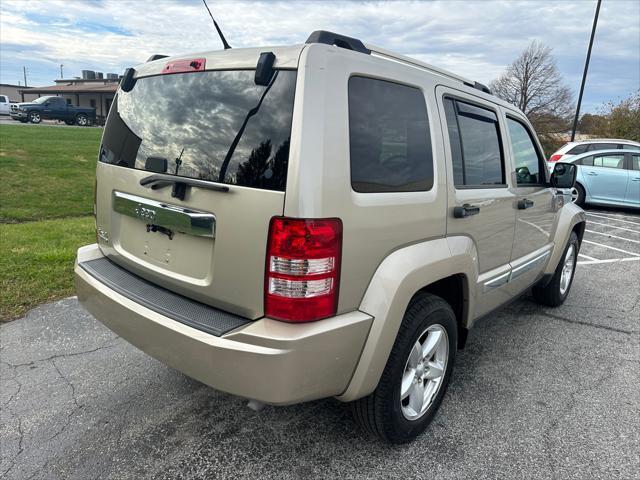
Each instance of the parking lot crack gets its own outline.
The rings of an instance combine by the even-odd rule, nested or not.
[[[571,319],[561,316],[545,312],[543,312],[542,315],[549,318],[574,324],[577,324],[610,331],[631,335],[639,332],[631,330],[626,330],[608,326],[606,325],[595,324],[578,320]]]
[[[18,377],[13,377],[12,380],[16,382],[18,386],[17,390],[12,394],[11,395],[8,400],[3,403],[2,406],[3,408],[10,404],[16,397],[20,392],[22,388],[22,383],[16,378]]]
[[[10,367],[15,368],[25,366],[29,366],[38,363],[50,361],[60,358],[65,358],[79,356],[88,354],[92,353],[108,348],[115,346],[120,337],[116,337],[115,341],[108,343],[96,348],[89,350],[64,354],[58,354],[48,357],[41,359],[35,360],[28,362],[14,364],[6,361],[1,361]]]
[[[13,469],[16,463],[17,459],[22,453],[24,451],[23,444],[24,438],[24,434],[21,417],[17,415],[11,410],[10,410],[13,415],[18,419],[18,432],[19,436],[18,445],[18,451],[13,457],[9,466],[2,474],[3,478]]]
[[[59,375],[71,389],[71,396],[73,401],[77,408],[81,408],[81,405],[78,403],[74,384],[62,373],[55,361],[55,359],[52,359],[51,362],[55,369]]]

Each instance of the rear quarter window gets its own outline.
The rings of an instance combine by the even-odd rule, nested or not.
[[[593,144],[590,144],[589,149],[589,151],[606,150],[615,149],[619,149],[622,147],[618,144],[608,143],[597,143]]]
[[[431,142],[426,105],[423,93],[420,89],[386,81],[364,77],[354,76],[349,79],[348,92],[351,183],[353,190],[360,192],[398,192],[431,190],[433,184],[433,163]]]
[[[589,144],[581,144],[574,147],[567,152],[567,154],[576,155],[584,153],[588,150]]]

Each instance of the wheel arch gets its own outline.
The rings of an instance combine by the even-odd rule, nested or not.
[[[477,267],[475,249],[471,240],[465,236],[459,244],[468,247],[457,251],[454,245],[450,245],[452,238],[442,238],[419,243],[395,251],[382,262],[376,271],[366,291],[359,309],[374,318],[368,337],[353,375],[347,389],[336,398],[342,401],[351,401],[368,395],[375,389],[381,376],[394,343],[405,312],[415,298],[423,292],[431,293],[440,297],[449,303],[454,311],[459,328],[459,347],[464,344],[473,306],[473,296],[471,290],[474,280],[477,276]]]
[[[578,237],[579,244],[581,245],[586,227],[586,220],[581,220],[583,221],[579,221],[573,226],[572,231],[576,232],[576,233]]]
[[[586,187],[584,183],[578,178],[575,183],[577,187],[578,186],[583,189],[584,195],[584,202],[586,203],[588,192]]]
[[[554,245],[551,256],[544,272],[545,275],[552,275],[554,272],[563,254],[571,233],[575,230],[581,244],[586,226],[586,217],[585,213],[580,207],[573,203],[569,202],[562,207],[558,212],[557,223],[553,240]]]
[[[415,293],[409,304],[422,293],[430,293],[439,297],[446,301],[452,308],[456,317],[456,321],[458,328],[458,348],[461,349],[465,347],[468,331],[468,320],[469,313],[468,309],[469,303],[469,282],[467,276],[462,273],[456,273],[433,282],[425,286]]]

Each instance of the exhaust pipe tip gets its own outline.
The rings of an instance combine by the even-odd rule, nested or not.
[[[252,399],[248,401],[247,406],[248,407],[252,410],[256,412],[260,412],[265,406],[265,403]]]

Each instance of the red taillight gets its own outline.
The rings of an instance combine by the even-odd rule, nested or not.
[[[181,60],[176,61],[168,62],[165,66],[162,71],[163,74],[178,73],[202,71],[205,69],[206,62],[206,58],[199,58],[195,59]]]
[[[562,157],[564,155],[560,154],[554,154],[549,158],[549,162],[554,162],[559,161]]]
[[[317,320],[335,315],[337,307],[342,239],[342,223],[340,219],[300,219],[281,217],[274,217],[270,222],[265,275],[265,315],[275,319],[292,322],[305,322]]]

